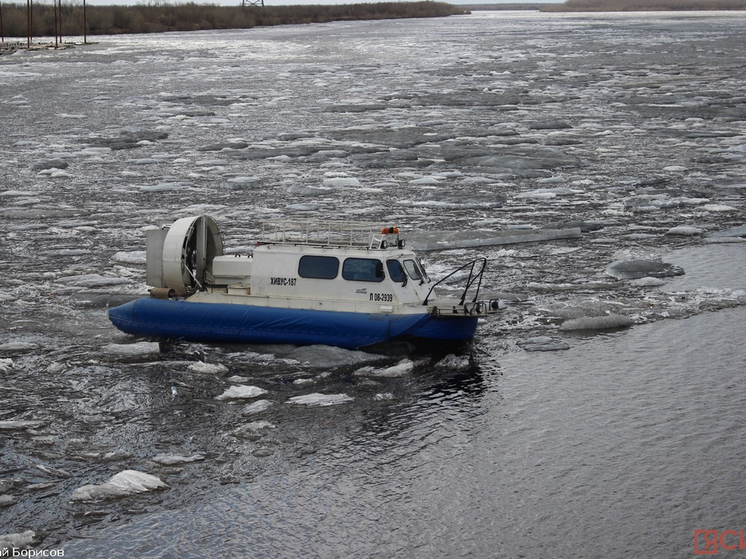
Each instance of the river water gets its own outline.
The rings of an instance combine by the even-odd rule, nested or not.
[[[643,557],[689,557],[711,537],[695,530],[743,530],[744,397],[738,383],[744,371],[746,105],[743,90],[746,17],[738,13],[571,15],[479,12],[437,20],[342,23],[232,31],[97,38],[97,44],[60,51],[33,51],[0,57],[0,235],[0,324],[0,545],[84,557]],[[508,303],[501,317],[481,324],[473,345],[457,353],[425,354],[392,349],[386,356],[324,347],[231,346],[154,342],[123,335],[108,323],[106,307],[144,292],[144,230],[195,213],[209,213],[222,224],[229,253],[250,248],[262,217],[369,219],[400,223],[436,279],[460,262],[484,254],[491,264],[483,289]],[[496,240],[506,233],[536,235],[537,242],[505,245]],[[739,556],[732,550],[730,535],[719,540],[718,557]]]

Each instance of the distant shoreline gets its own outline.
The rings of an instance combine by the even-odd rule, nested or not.
[[[156,4],[87,6],[85,13],[80,5],[65,6],[59,15],[59,24],[52,5],[37,2],[32,5],[31,41],[36,37],[58,37],[61,44],[64,37],[232,29],[245,29],[264,26],[373,20],[442,17],[468,14],[474,11],[513,11],[517,10],[565,13],[575,13],[666,11],[671,12],[704,11],[746,11],[746,0],[568,0],[563,3],[523,3],[491,4],[485,3],[456,5],[438,1],[425,0],[413,2],[386,2],[336,5],[254,6],[222,6],[195,3],[171,4],[160,1]],[[9,41],[28,39],[27,8],[25,4],[0,3],[0,19],[3,23],[3,41],[0,45],[0,55],[16,49]]]
[[[520,10],[550,12],[635,12],[658,11],[678,12],[695,11],[741,11],[746,10],[746,0],[604,0],[568,0],[563,3],[527,3],[487,4],[467,4],[459,6],[471,11],[511,11]]]
[[[32,9],[32,37],[85,36],[232,29],[248,29],[253,27],[348,21],[443,17],[470,13],[467,9],[444,2],[426,0],[414,2],[388,2],[334,5],[261,6],[221,6],[195,3],[173,4],[160,1],[158,3],[130,5],[87,6],[85,10],[79,5],[64,6],[61,14],[56,14],[54,5],[34,3]],[[27,5],[2,3],[0,7],[5,39],[27,39]]]

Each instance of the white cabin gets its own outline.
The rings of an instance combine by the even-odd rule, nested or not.
[[[397,228],[357,222],[305,222],[277,220],[263,222],[258,242],[251,255],[222,255],[222,238],[214,221],[206,216],[179,220],[170,227],[152,232],[148,244],[148,284],[155,286],[154,295],[182,296],[195,303],[206,302],[374,313],[423,313],[433,285],[416,253],[405,248]],[[449,307],[457,304],[450,300]]]

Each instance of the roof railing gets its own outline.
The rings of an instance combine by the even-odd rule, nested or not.
[[[258,242],[265,244],[273,243],[278,244],[297,244],[323,246],[350,247],[373,249],[385,246],[383,242],[386,234],[379,223],[367,222],[280,219],[262,220]],[[393,234],[394,228],[390,228]]]

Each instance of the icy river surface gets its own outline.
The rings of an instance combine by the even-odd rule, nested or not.
[[[60,51],[17,52],[0,58],[0,551],[25,548],[73,557],[412,557],[537,558],[688,557],[712,541],[712,532],[746,529],[744,346],[746,311],[746,17],[741,13],[578,15],[479,12],[463,17],[96,38],[96,44]],[[508,304],[500,317],[482,323],[473,344],[455,353],[357,352],[325,347],[238,347],[156,342],[123,335],[108,323],[106,308],[145,292],[145,230],[149,227],[208,213],[222,225],[228,252],[245,253],[253,245],[261,218],[363,219],[399,224],[435,279],[477,254],[490,259],[483,290]],[[718,557],[726,557],[738,539],[725,532]]]

